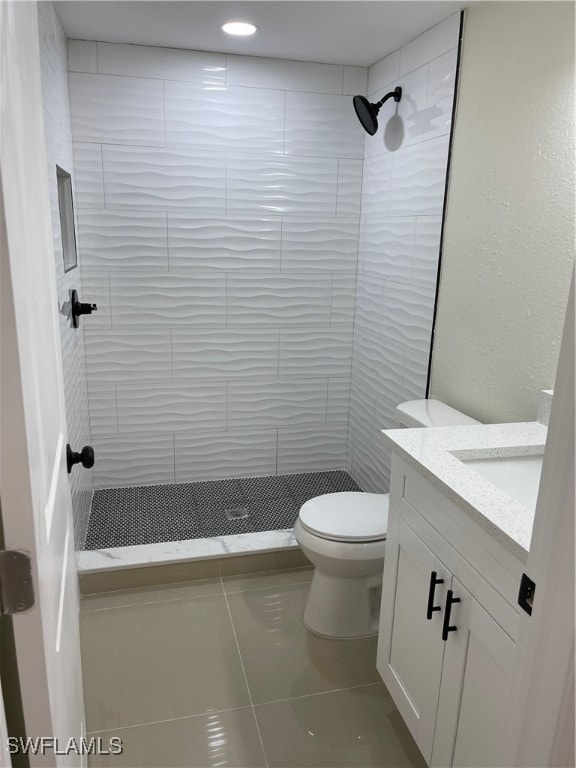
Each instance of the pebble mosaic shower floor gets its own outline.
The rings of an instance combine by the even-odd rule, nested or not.
[[[350,475],[343,470],[278,476],[269,476],[178,484],[106,489],[94,491],[85,549],[89,550],[221,536],[291,528],[294,524],[301,505],[309,499],[323,494],[345,491],[362,491]]]

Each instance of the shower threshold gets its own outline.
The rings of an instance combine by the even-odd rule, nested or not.
[[[302,504],[314,496],[342,491],[362,491],[345,470],[330,471],[274,476],[251,477],[168,485],[105,489],[94,492],[85,550],[77,553],[79,571],[86,573],[140,566],[217,558],[253,553],[272,552],[297,548],[292,529]]]

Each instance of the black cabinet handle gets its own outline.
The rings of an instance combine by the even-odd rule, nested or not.
[[[74,452],[71,448],[70,444],[67,444],[66,459],[67,457],[67,468],[68,474],[70,474],[74,465],[80,462],[84,468],[89,468],[93,467],[95,458],[93,448],[90,446],[85,446],[81,452]]]
[[[83,303],[79,301],[77,290],[73,289],[71,295],[70,303],[71,309],[72,324],[74,328],[79,328],[79,316],[86,314],[91,314],[92,312],[97,310],[97,305],[93,303]]]
[[[434,606],[435,589],[436,585],[444,583],[444,579],[437,578],[437,572],[432,570],[430,578],[430,582],[426,616],[428,620],[432,619],[433,612],[441,610],[441,606]]]
[[[447,641],[449,632],[457,631],[457,626],[450,626],[451,610],[452,604],[461,602],[460,598],[453,597],[453,591],[448,589],[447,594],[443,624],[442,635],[442,640]]]

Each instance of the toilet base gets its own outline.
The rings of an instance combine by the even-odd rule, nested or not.
[[[311,585],[303,620],[307,629],[319,635],[336,639],[356,639],[370,637],[378,633],[382,577],[381,573],[372,577],[350,578],[335,577],[321,572],[316,568]]]
[[[378,632],[373,632],[369,634],[365,635],[342,636],[338,636],[331,634],[324,634],[315,630],[314,628],[308,625],[304,619],[302,621],[303,625],[308,631],[317,636],[326,639],[341,640],[345,640],[368,639],[377,636]]]
[[[336,639],[351,639],[374,636],[379,629],[379,614],[385,550],[385,539],[365,542],[343,541],[322,538],[313,534],[304,528],[299,518],[294,527],[295,537],[305,555],[315,565],[315,569],[304,614],[304,624],[311,632]]]

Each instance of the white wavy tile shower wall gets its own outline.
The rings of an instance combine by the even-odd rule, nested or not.
[[[87,297],[100,305],[95,322],[85,331],[92,438],[97,455],[96,483],[99,487],[344,468],[346,453],[364,137],[352,111],[350,95],[367,90],[367,69],[69,40],[70,91],[77,182],[79,237]]]
[[[386,492],[389,482],[389,456],[382,446],[378,433],[381,429],[397,427],[394,409],[399,402],[425,396],[435,294],[459,33],[460,14],[456,14],[369,68],[368,90],[371,101],[376,101],[399,84],[403,89],[402,101],[397,105],[389,100],[379,114],[380,129],[374,137],[367,137],[365,145],[352,379],[351,387],[347,468],[365,491]]]

